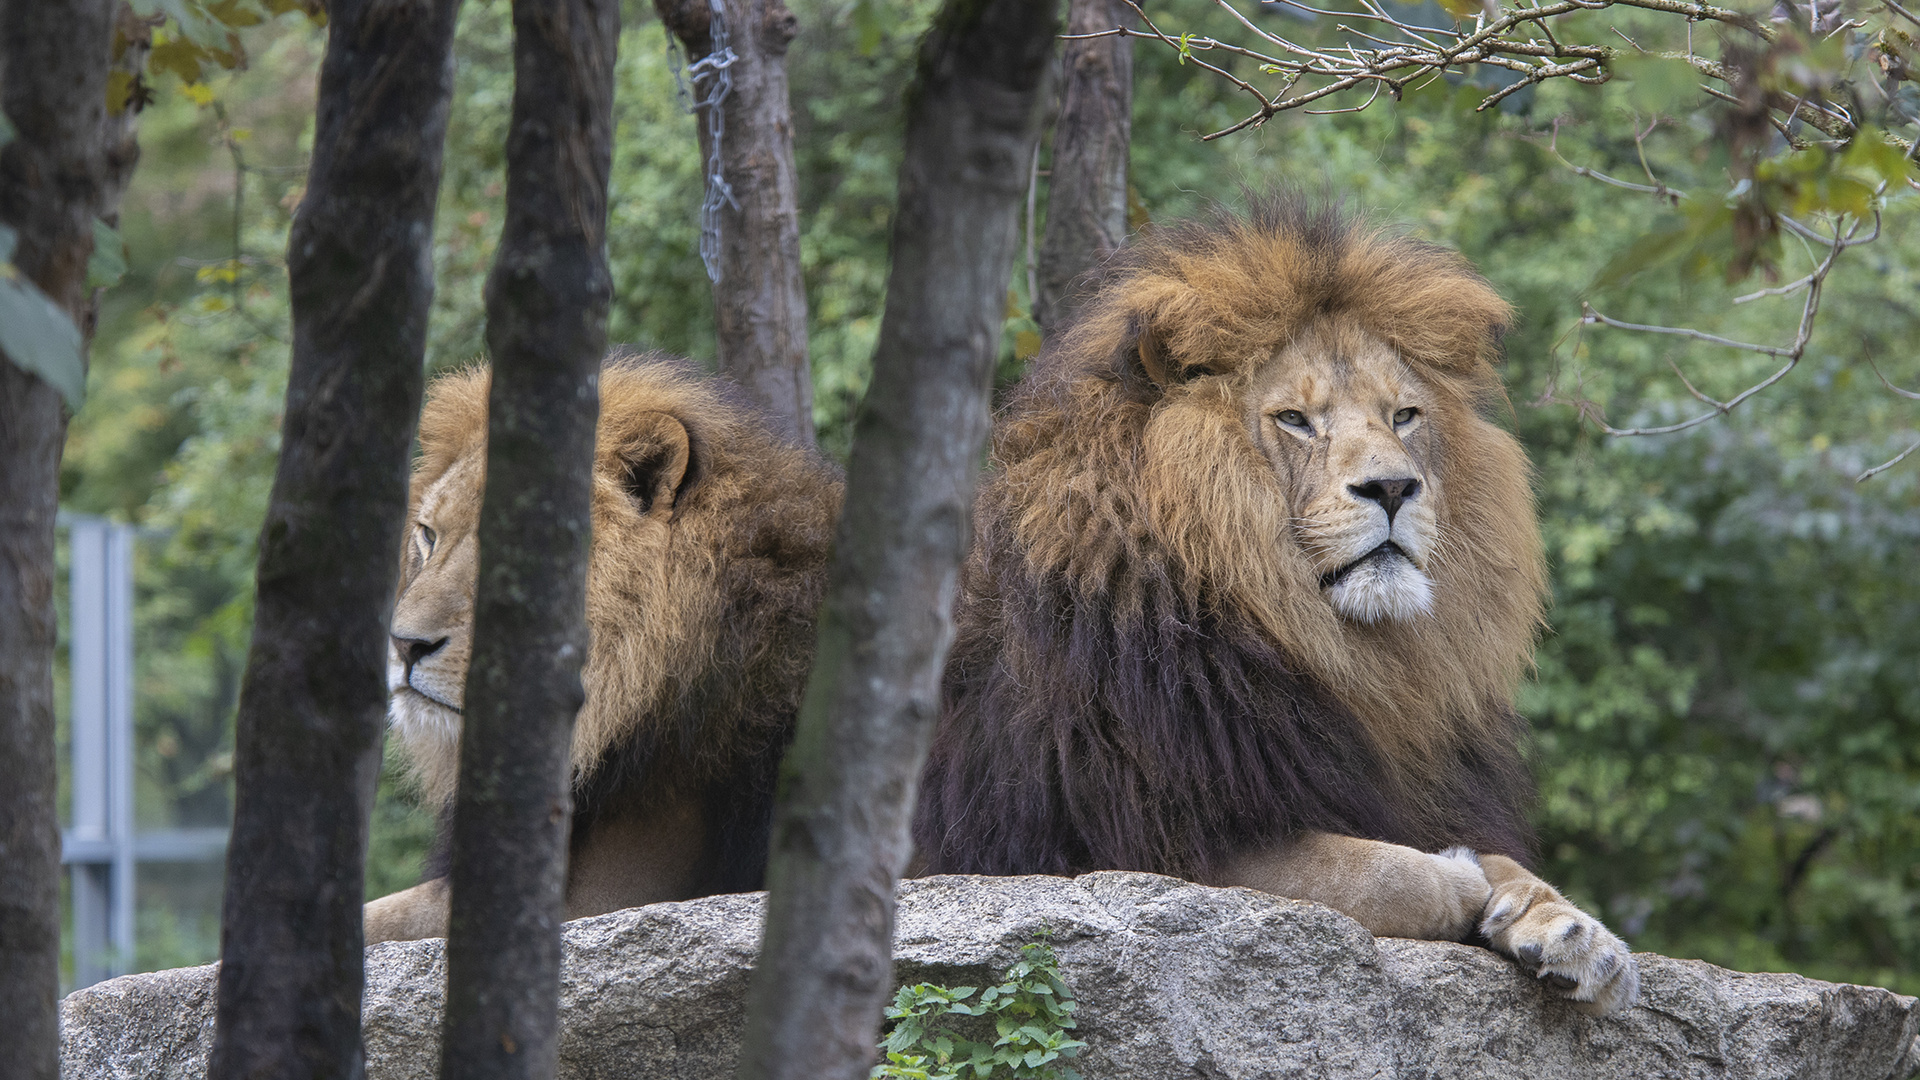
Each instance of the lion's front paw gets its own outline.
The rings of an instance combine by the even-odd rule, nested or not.
[[[1627,946],[1602,923],[1563,898],[1550,885],[1530,875],[1526,879],[1507,882],[1493,889],[1480,928],[1495,949],[1518,960],[1554,991],[1570,999],[1582,1012],[1598,1016],[1610,1015],[1632,1007],[1639,997],[1638,968]]]

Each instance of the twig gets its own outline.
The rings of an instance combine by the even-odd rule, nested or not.
[[[1735,297],[1731,302],[1736,305],[1742,304],[1765,297],[1789,295],[1810,284],[1814,276],[1810,274],[1786,285],[1761,289],[1754,292]]]
[[[1376,82],[1372,92],[1366,102],[1351,108],[1326,110],[1304,110],[1311,115],[1329,115],[1345,113],[1353,113],[1363,111],[1377,99],[1380,89],[1380,83]]]
[[[1869,479],[1898,465],[1917,450],[1920,450],[1920,442],[1916,442],[1905,450],[1891,459],[1879,465],[1862,472],[1855,480],[1856,484],[1864,482]]]
[[[1826,257],[1815,270],[1809,283],[1800,321],[1792,345],[1784,347],[1751,344],[1689,328],[1636,324],[1610,318],[1583,302],[1583,321],[1623,329],[1671,335],[1784,359],[1782,367],[1723,402],[1701,393],[1670,360],[1670,364],[1694,397],[1711,407],[1711,411],[1675,424],[1641,428],[1614,428],[1596,410],[1590,413],[1583,405],[1580,410],[1611,436],[1637,436],[1667,434],[1689,429],[1730,412],[1746,401],[1784,379],[1800,362],[1810,341],[1824,282],[1840,253],[1846,249],[1848,239],[1858,230],[1859,222],[1843,233],[1837,228]]]
[[[1597,323],[1614,328],[1640,332],[1673,335],[1743,351],[1753,352],[1771,356],[1789,356],[1793,351],[1791,347],[1770,346],[1737,341],[1732,339],[1690,328],[1631,323],[1609,317],[1588,305],[1584,305],[1583,318],[1590,323]]]
[[[1880,370],[1872,358],[1868,356],[1868,363],[1885,388],[1897,395],[1904,398],[1920,401],[1920,393],[1904,390],[1891,383]]]
[[[1686,191],[1670,187],[1653,177],[1653,169],[1647,169],[1647,159],[1643,153],[1640,157],[1640,166],[1654,184],[1637,184],[1632,181],[1625,181],[1584,165],[1575,165],[1559,152],[1559,126],[1562,120],[1557,117],[1553,120],[1553,132],[1548,137],[1548,152],[1574,175],[1641,194],[1656,194],[1676,204],[1686,197]],[[1640,142],[1640,136],[1636,136],[1633,142]]]

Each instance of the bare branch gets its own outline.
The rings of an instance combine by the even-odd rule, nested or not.
[[[1366,101],[1360,105],[1343,109],[1321,110],[1305,110],[1309,115],[1329,115],[1343,113],[1360,112],[1372,104],[1379,94],[1380,83],[1376,82],[1373,92]]]
[[[1864,482],[1869,479],[1898,465],[1917,450],[1920,450],[1920,442],[1916,442],[1905,450],[1891,459],[1879,465],[1864,471],[1855,479],[1856,484]]]
[[[1742,304],[1765,297],[1790,295],[1809,285],[1814,279],[1814,275],[1810,274],[1793,282],[1781,286],[1766,288],[1733,298],[1732,304]]]
[[[1588,305],[1584,305],[1583,319],[1590,323],[1596,323],[1615,328],[1640,332],[1673,335],[1730,348],[1773,356],[1786,356],[1791,354],[1791,348],[1753,344],[1742,342],[1690,328],[1631,323],[1609,317]]]
[[[1386,28],[1376,35],[1343,21],[1337,27],[1361,43],[1330,51],[1308,47],[1258,24],[1230,0],[1213,0],[1262,45],[1281,55],[1272,55],[1205,36],[1168,34],[1148,19],[1136,0],[1127,0],[1149,29],[1099,31],[1099,36],[1139,36],[1157,40],[1262,101],[1258,110],[1235,124],[1203,137],[1210,141],[1260,124],[1278,113],[1307,107],[1330,95],[1369,84],[1367,102],[1359,106],[1305,110],[1318,114],[1360,112],[1377,100],[1383,90],[1395,97],[1419,79],[1484,63],[1520,73],[1522,78],[1489,94],[1477,107],[1483,111],[1528,87],[1560,77],[1594,85],[1611,79],[1609,64],[1620,52],[1613,46],[1562,42],[1548,23],[1560,15],[1621,7],[1683,15],[1690,24],[1687,51],[1654,53],[1615,28],[1615,32],[1632,50],[1648,56],[1685,62],[1711,80],[1724,84],[1732,78],[1724,64],[1693,54],[1690,25],[1695,21],[1719,22],[1770,43],[1779,33],[1775,27],[1744,13],[1693,0],[1557,0],[1474,18],[1471,29],[1424,26],[1396,18],[1374,0],[1353,0],[1353,11],[1322,7],[1300,0],[1278,0],[1300,11],[1347,20],[1363,20]],[[1784,122],[1770,111],[1769,119],[1797,149],[1808,145],[1790,132],[1796,118],[1836,139],[1851,139],[1859,125],[1841,104],[1803,99],[1792,103],[1793,114]],[[1215,50],[1256,60],[1264,74],[1281,76],[1287,81],[1270,97],[1246,79],[1199,59],[1194,53]],[[1786,109],[1785,95],[1775,95],[1774,109]],[[1732,95],[1704,86],[1714,96],[1732,101]]]
[[[1587,401],[1579,404],[1580,412],[1611,436],[1637,436],[1667,434],[1689,429],[1731,412],[1741,404],[1784,379],[1800,362],[1810,341],[1824,283],[1840,253],[1845,250],[1861,223],[1857,220],[1843,232],[1837,227],[1833,238],[1818,237],[1829,245],[1829,252],[1810,277],[1800,319],[1793,343],[1785,347],[1751,344],[1689,328],[1636,324],[1614,319],[1583,303],[1583,322],[1642,332],[1665,334],[1785,359],[1782,367],[1723,402],[1700,392],[1670,359],[1669,364],[1693,397],[1709,405],[1712,410],[1675,424],[1641,428],[1616,428],[1607,423],[1596,407],[1589,411]]]
[[[1904,390],[1891,383],[1880,370],[1875,362],[1869,356],[1868,363],[1885,388],[1897,395],[1904,398],[1920,401],[1920,393]]]

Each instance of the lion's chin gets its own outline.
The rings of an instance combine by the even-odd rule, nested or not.
[[[1384,545],[1340,571],[1327,588],[1328,599],[1338,614],[1358,622],[1409,621],[1432,611],[1433,589],[1431,579],[1408,559],[1395,545]]]
[[[390,725],[409,740],[431,738],[450,739],[457,742],[461,728],[461,716],[460,712],[409,687],[400,687],[390,695],[388,714]]]

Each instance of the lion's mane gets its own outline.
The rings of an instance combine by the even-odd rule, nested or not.
[[[586,699],[577,717],[572,749],[575,842],[608,815],[638,813],[688,797],[699,801],[707,829],[701,888],[710,894],[761,888],[776,766],[789,741],[813,654],[813,636],[842,488],[838,471],[820,455],[782,440],[731,383],[701,375],[683,362],[657,355],[615,354],[601,370],[587,611],[591,643],[583,675]],[[437,379],[422,415],[416,492],[486,440],[488,370],[478,368]],[[687,433],[687,462],[666,530],[647,531],[625,507],[647,493],[640,479],[672,449],[657,440],[660,413],[677,419]],[[449,802],[457,766],[456,742],[409,747],[427,791]]]
[[[923,779],[914,837],[929,872],[1057,873],[1130,868],[1206,880],[1236,853],[1307,828],[1434,849],[1456,843],[1525,859],[1531,842],[1524,815],[1531,793],[1511,698],[1540,623],[1545,577],[1524,451],[1484,415],[1504,400],[1494,367],[1509,307],[1459,256],[1289,197],[1254,199],[1250,213],[1153,231],[1107,266],[1075,322],[1050,343],[1002,412],[982,490],[939,724]],[[1288,496],[1247,432],[1240,401],[1253,366],[1317,320],[1348,320],[1391,345],[1439,397],[1428,413],[1442,434],[1434,476],[1442,543],[1432,565],[1434,612],[1413,622],[1362,624],[1339,618],[1290,532]]]

